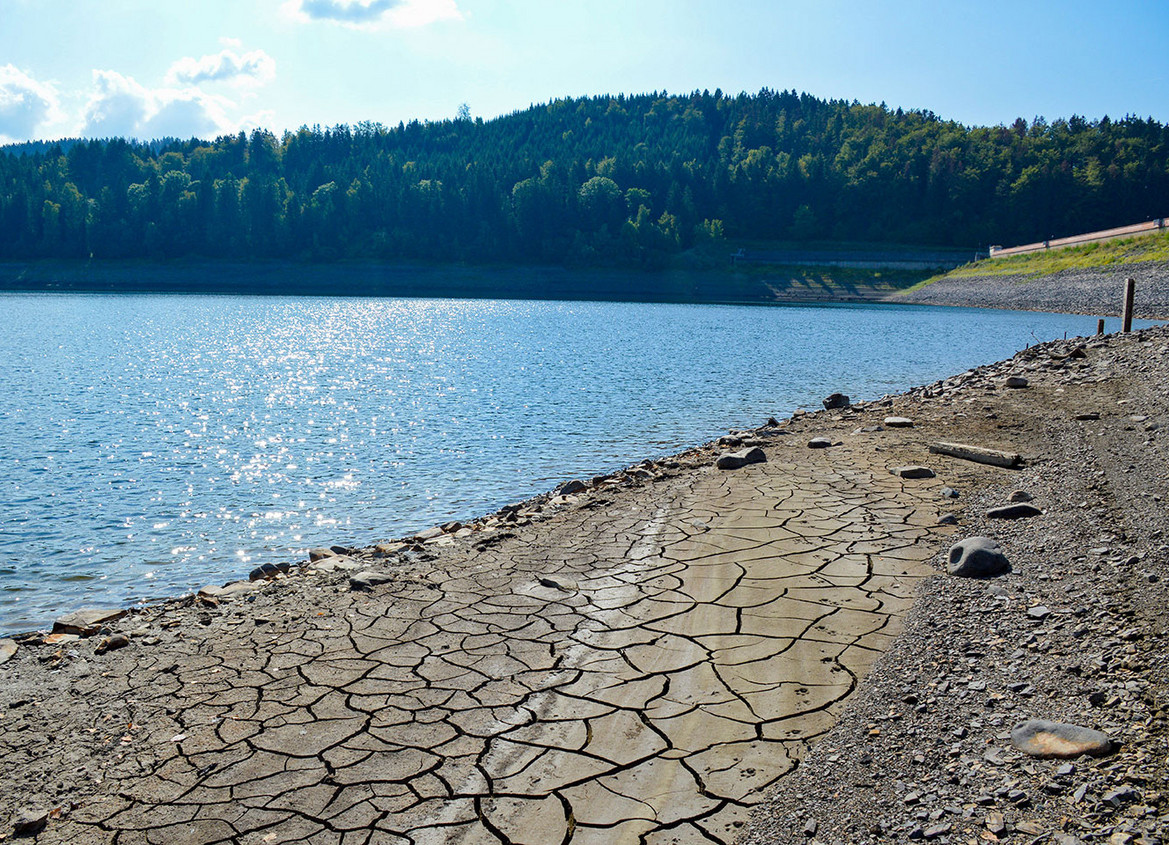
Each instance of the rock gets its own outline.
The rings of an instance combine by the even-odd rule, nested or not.
[[[924,466],[911,465],[909,466],[896,467],[890,470],[891,473],[905,479],[921,479],[932,478],[936,475],[934,471]]]
[[[121,634],[117,634],[112,636],[102,639],[95,648],[95,654],[103,654],[109,651],[117,650],[131,645],[129,638]]]
[[[320,572],[349,571],[353,571],[360,570],[363,565],[359,562],[346,556],[340,556],[334,555],[314,562],[309,566],[312,570]]]
[[[1111,739],[1102,732],[1074,725],[1033,719],[1016,725],[1011,732],[1011,739],[1016,748],[1034,757],[1071,759],[1086,754],[1093,756],[1103,756],[1112,752],[1115,746]]]
[[[1004,387],[1012,389],[1020,389],[1027,388],[1029,383],[1025,377],[1019,376],[1009,376],[1004,380],[1003,385]]]
[[[463,528],[463,523],[456,521],[452,521],[445,523],[440,526],[443,533],[454,533]]]
[[[760,447],[752,447],[741,451],[720,456],[716,461],[715,466],[720,469],[736,469],[749,464],[766,462],[766,455]]]
[[[1029,502],[1033,498],[1031,494],[1023,490],[1015,490],[1009,494],[1008,499],[1011,503]]]
[[[49,813],[39,808],[25,807],[19,810],[12,820],[13,832],[16,836],[26,837],[36,835],[45,828],[48,820]]]
[[[91,636],[97,633],[103,625],[121,618],[126,615],[128,611],[124,609],[111,610],[107,609],[83,609],[62,617],[54,622],[53,633],[62,633],[75,634],[85,637]]]
[[[937,522],[938,525],[954,525],[958,524],[958,519],[956,515],[952,513],[944,514],[938,517]]]
[[[349,581],[349,587],[351,591],[369,591],[375,586],[392,581],[392,576],[387,573],[371,570],[365,570],[350,576]]]
[[[587,489],[587,485],[581,480],[577,479],[573,479],[562,484],[558,489],[558,493],[563,496],[572,495],[583,491]]]
[[[443,535],[443,529],[439,526],[434,526],[415,535],[417,540],[425,541],[439,537]]]
[[[883,422],[885,426],[892,428],[910,428],[914,426],[914,420],[905,417],[895,416],[890,416],[885,418]]]
[[[579,589],[575,583],[561,578],[556,578],[545,576],[538,578],[538,583],[544,587],[560,590],[566,592],[575,592]]]
[[[1025,503],[1018,503],[1009,505],[992,508],[987,511],[987,517],[994,519],[1017,519],[1033,517],[1042,514],[1042,510],[1033,505]]]
[[[5,638],[0,640],[0,665],[2,665],[12,658],[17,653],[18,647],[17,643],[11,639]]]
[[[734,435],[723,435],[717,442],[720,447],[735,448],[741,446],[743,442],[741,437]]]
[[[822,400],[823,407],[827,410],[831,410],[843,408],[850,406],[850,397],[841,393],[833,393]]]
[[[807,447],[811,449],[817,449],[828,448],[832,446],[832,442],[831,439],[824,437],[815,437],[807,442]]]
[[[946,486],[948,487],[943,487],[940,493],[943,497],[948,498],[955,499],[959,498],[959,492],[953,488]]]
[[[972,537],[955,544],[951,547],[949,554],[948,572],[952,575],[962,577],[985,578],[1000,575],[1010,570],[1010,564],[997,541],[987,537]]]
[[[312,562],[333,556],[334,554],[330,548],[315,548],[309,550],[309,560]]]
[[[1075,415],[1075,419],[1078,421],[1098,421],[1101,415],[1097,412],[1084,412]]]
[[[244,581],[239,581],[220,586],[211,585],[198,590],[198,596],[216,600],[228,599],[257,589],[262,585],[258,582]]]
[[[1048,617],[1051,612],[1047,606],[1043,605],[1037,605],[1029,608],[1026,612],[1028,617],[1040,621]]]
[[[780,424],[778,420],[774,417],[769,417],[766,422],[767,427],[778,427]]]
[[[266,563],[252,570],[249,576],[249,581],[267,580],[271,580],[281,574],[287,574],[290,569],[290,565],[285,562],[276,564]]]

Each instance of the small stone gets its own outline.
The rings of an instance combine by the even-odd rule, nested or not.
[[[818,830],[818,823],[813,819],[808,819],[804,826],[803,831],[804,836],[810,838],[815,836]]]
[[[1032,500],[1032,495],[1026,491],[1022,490],[1014,490],[1008,497],[1008,501],[1013,503],[1028,502]]]
[[[948,570],[951,575],[962,577],[985,578],[1002,574],[1010,570],[1010,564],[997,541],[987,537],[974,537],[961,541],[950,548]]]
[[[811,449],[821,449],[831,447],[832,443],[831,439],[824,437],[815,437],[807,442],[807,447]]]
[[[938,838],[947,834],[953,829],[950,823],[943,823],[937,824],[928,828],[924,831],[924,838],[928,841]]]
[[[885,426],[892,428],[910,428],[914,426],[914,420],[905,417],[895,416],[890,416],[885,418],[883,422]]]
[[[1114,744],[1107,735],[1099,731],[1074,725],[1033,719],[1015,726],[1011,732],[1012,743],[1020,750],[1034,757],[1071,759],[1086,754],[1093,756],[1104,756],[1114,751]]]
[[[309,560],[312,562],[333,556],[332,550],[328,548],[315,548],[309,550]]]
[[[1022,821],[1015,824],[1016,829],[1021,832],[1025,833],[1029,835],[1036,836],[1043,834],[1045,830],[1042,826],[1034,822],[1028,821]]]
[[[1025,377],[1019,376],[1009,376],[1004,380],[1003,385],[1004,387],[1012,389],[1020,389],[1027,388],[1029,383]]]
[[[722,455],[716,460],[715,465],[718,469],[737,469],[747,465],[766,461],[766,455],[760,447],[753,447],[738,452]]]
[[[850,397],[841,393],[833,393],[822,400],[823,407],[827,410],[839,409],[849,407],[850,403]]]
[[[932,478],[937,476],[933,470],[923,466],[913,465],[907,466],[896,467],[890,470],[891,473],[905,479],[923,479]]]
[[[31,807],[25,807],[20,809],[12,820],[13,833],[17,836],[25,837],[37,834],[45,828],[50,813],[39,808]]]
[[[1100,418],[1100,414],[1096,412],[1085,412],[1075,415],[1075,419],[1078,421],[1098,421]]]
[[[1026,612],[1028,617],[1037,620],[1042,620],[1048,617],[1052,611],[1046,606],[1042,605],[1038,605],[1029,608]]]
[[[1004,815],[999,812],[995,811],[993,812],[988,812],[985,821],[985,826],[989,832],[996,835],[1000,835],[1006,831],[1006,825]]]
[[[387,573],[371,570],[365,570],[350,576],[349,581],[349,589],[352,591],[369,591],[374,587],[392,581],[392,576]]]
[[[101,640],[95,649],[95,654],[103,654],[109,651],[117,650],[126,647],[130,645],[130,641],[125,635],[117,634]]]
[[[282,574],[287,574],[290,569],[289,563],[280,563],[278,564],[266,563],[252,570],[249,576],[249,581],[271,580]]]
[[[958,519],[956,515],[952,513],[947,513],[938,517],[937,524],[942,525],[954,525],[958,524]]]
[[[560,495],[573,495],[587,489],[587,485],[581,480],[577,479],[573,479],[562,484],[558,489]]]
[[[0,665],[4,664],[13,657],[17,653],[18,647],[17,643],[13,640],[8,638],[0,639]]]
[[[955,499],[959,498],[959,491],[947,486],[942,488],[940,495],[945,498]]]
[[[573,582],[565,579],[543,576],[538,579],[538,583],[542,586],[567,592],[574,592],[578,591],[577,585]]]
[[[1042,511],[1036,506],[1026,503],[1018,503],[1009,505],[992,508],[987,511],[987,517],[994,519],[1010,519],[1010,520],[1033,517],[1042,514]]]
[[[443,535],[443,529],[439,526],[434,526],[415,535],[416,539],[423,541],[434,539]]]
[[[128,611],[124,609],[83,609],[62,617],[54,622],[53,633],[67,633],[87,637],[98,633],[102,626],[126,615]]]
[[[262,586],[260,582],[238,581],[221,586],[209,585],[199,590],[197,595],[202,598],[211,599],[217,601],[230,598],[256,590]]]

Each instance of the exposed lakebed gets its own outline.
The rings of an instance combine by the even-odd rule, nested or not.
[[[812,406],[834,389],[867,399],[1002,358],[1033,342],[1094,331],[1094,318],[1054,314],[883,306],[771,307],[559,302],[140,295],[4,294],[5,331],[0,338],[4,398],[0,417],[0,631],[42,626],[59,613],[86,604],[128,604],[238,577],[260,563],[295,559],[313,545],[373,543],[450,519],[473,517],[580,475],[590,475],[702,441],[723,431]]]

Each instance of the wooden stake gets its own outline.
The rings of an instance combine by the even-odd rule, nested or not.
[[[1124,306],[1122,314],[1122,332],[1130,332],[1132,328],[1133,311],[1135,291],[1135,279],[1130,277],[1126,280],[1125,287],[1125,295]]]
[[[1105,332],[1105,319],[1099,317],[1097,327],[1097,335],[1103,335]]]

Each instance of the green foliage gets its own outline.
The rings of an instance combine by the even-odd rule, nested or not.
[[[968,128],[923,111],[903,111],[764,89],[756,95],[724,96],[721,91],[558,100],[489,121],[473,119],[464,107],[454,121],[303,128],[279,138],[262,130],[205,141],[75,141],[0,149],[0,259],[47,257],[170,258],[416,259],[660,266],[682,251],[727,240],[839,240],[966,247],[1027,242],[1165,215],[1169,186],[1169,129],[1150,119],[1019,121],[1010,126]]]
[[[1062,271],[1114,267],[1143,262],[1169,262],[1169,231],[1152,234],[1031,253],[984,260],[958,268],[947,275],[953,277],[984,277],[988,276],[1049,275]]]

